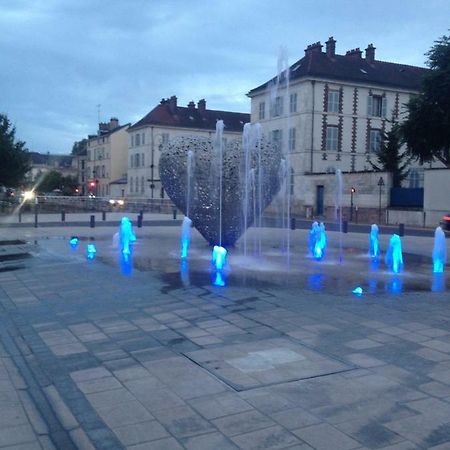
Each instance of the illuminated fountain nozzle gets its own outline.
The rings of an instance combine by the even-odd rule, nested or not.
[[[87,259],[89,260],[93,260],[95,257],[97,251],[96,250],[95,244],[91,243],[87,244],[86,252],[87,254]]]
[[[223,269],[226,263],[227,254],[227,250],[224,248],[217,245],[213,247],[212,258],[212,262],[214,266],[215,269],[219,271]]]

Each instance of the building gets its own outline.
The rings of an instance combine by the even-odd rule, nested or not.
[[[100,123],[97,135],[88,135],[85,176],[87,192],[99,197],[106,197],[110,196],[110,183],[126,175],[127,171],[128,138],[127,131],[130,124],[120,125],[118,118],[111,118],[109,123]]]
[[[321,181],[304,175],[332,173],[339,169],[343,172],[357,172],[372,171],[371,161],[376,162],[376,152],[380,149],[383,133],[389,131],[393,123],[401,121],[405,113],[405,105],[411,96],[418,92],[422,78],[428,69],[376,60],[375,47],[370,43],[364,53],[358,48],[347,51],[345,55],[336,54],[336,42],[331,36],[323,47],[320,42],[308,46],[303,57],[276,77],[250,91],[252,122],[260,122],[266,135],[290,153],[293,172],[291,180],[296,205],[300,208],[307,205],[319,210],[324,193],[318,187]],[[417,188],[423,181],[423,169],[417,166],[412,168],[409,182]],[[304,193],[316,198],[312,201],[305,199]]]
[[[37,152],[29,152],[30,162],[31,167],[27,175],[27,180],[32,183],[38,182],[45,174],[53,170],[59,172],[64,176],[70,176],[77,177],[77,168],[72,155],[66,155],[52,154],[48,153],[44,154]]]
[[[250,122],[250,114],[206,109],[206,102],[203,98],[196,104],[192,101],[185,107],[178,106],[176,95],[168,99],[164,99],[144,117],[127,129],[129,137],[128,178],[127,195],[133,197],[158,198],[164,198],[164,192],[159,177],[159,159],[163,144],[181,135],[200,136],[210,137],[214,135],[217,120],[223,120],[225,125],[224,134],[225,139],[240,138],[244,124]]]

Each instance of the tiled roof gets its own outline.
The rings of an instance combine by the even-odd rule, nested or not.
[[[250,114],[234,112],[204,109],[196,108],[193,102],[187,107],[182,107],[171,104],[170,100],[162,100],[160,104],[157,106],[144,117],[129,128],[129,130],[137,129],[146,126],[161,126],[176,127],[192,129],[201,129],[215,131],[217,120],[224,120],[225,131],[241,132],[245,123],[250,122]]]
[[[335,81],[345,81],[399,88],[414,91],[419,90],[423,75],[427,73],[428,69],[419,67],[375,60],[371,63],[364,58],[353,55],[338,55],[328,56],[325,52],[319,51],[312,51],[307,53],[304,57],[293,64],[290,68],[290,81],[302,78],[323,78]],[[248,94],[250,96],[267,87],[269,83],[274,82],[276,78],[273,79],[251,90]]]
[[[105,130],[101,130],[100,134],[90,135],[88,135],[88,139],[96,139],[101,137],[105,137],[109,136],[122,129],[126,127],[130,126],[130,123],[126,123],[128,124],[121,125],[113,129],[108,131]]]

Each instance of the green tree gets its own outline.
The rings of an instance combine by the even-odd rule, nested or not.
[[[86,139],[81,139],[83,140],[74,142],[71,153],[71,155],[75,155],[73,156],[79,155],[85,153],[87,148],[87,144],[88,140]]]
[[[393,187],[400,187],[403,180],[408,176],[409,172],[407,168],[412,158],[407,156],[407,151],[401,151],[402,144],[400,130],[398,124],[394,124],[389,132],[385,133],[382,137],[382,141],[380,149],[377,153],[377,164],[370,162],[375,171],[387,171],[392,173],[393,177]]]
[[[42,193],[50,193],[55,190],[59,190],[64,195],[73,195],[78,184],[76,178],[71,176],[63,176],[58,170],[52,170],[46,174],[39,183],[37,190]]]
[[[446,167],[450,168],[450,36],[443,36],[437,40],[427,54],[428,59],[427,63],[430,69],[429,73],[424,78],[420,93],[410,99],[407,105],[408,118],[403,123],[400,128],[404,140],[407,144],[409,154],[421,163],[430,162],[437,160],[443,163]]]
[[[25,146],[25,142],[16,140],[15,135],[16,130],[5,114],[0,114],[0,184],[10,187],[17,187],[23,182],[25,175],[31,168],[29,154]]]

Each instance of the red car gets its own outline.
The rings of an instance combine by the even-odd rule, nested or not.
[[[442,224],[442,227],[444,231],[450,232],[450,213],[444,215],[441,220]]]

